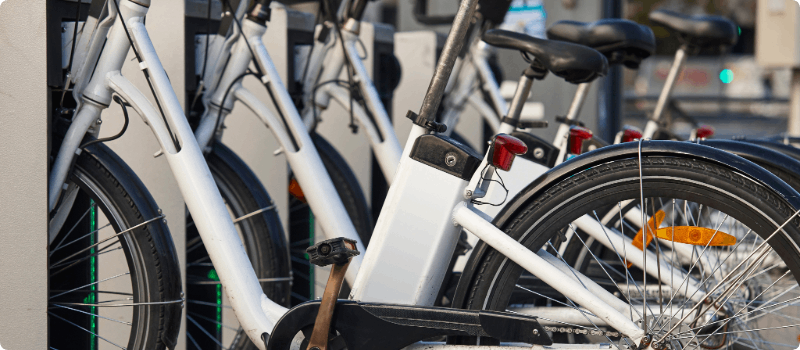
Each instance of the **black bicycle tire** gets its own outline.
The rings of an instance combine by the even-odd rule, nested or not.
[[[547,189],[540,197],[519,208],[502,227],[505,232],[531,249],[537,249],[551,238],[541,234],[542,229],[564,222],[568,223],[581,213],[581,208],[598,207],[598,203],[592,203],[593,196],[602,196],[597,192],[583,194],[583,207],[575,202],[576,193],[604,186],[606,198],[610,202],[623,196],[620,183],[612,180],[628,179],[628,186],[638,192],[638,180],[638,159],[624,159],[614,161],[586,170]],[[725,191],[730,191],[746,201],[718,201],[717,206],[733,212],[732,207],[741,206],[735,210],[745,212],[746,203],[757,203],[758,207],[766,216],[749,218],[743,222],[763,237],[795,214],[794,209],[776,193],[743,175],[722,166],[703,161],[678,157],[645,157],[643,170],[645,177],[646,196],[658,196],[655,190],[650,191],[647,178],[656,173],[663,175],[666,170],[682,186],[704,188],[710,193],[709,188],[716,188],[718,197]],[[467,296],[461,306],[470,309],[502,309],[513,288],[513,283],[521,270],[516,264],[506,264],[506,258],[489,247],[483,254],[470,258],[475,260],[476,272],[469,281],[461,281],[458,289],[464,289]],[[795,276],[800,269],[797,244],[800,240],[799,220],[795,219],[784,228],[792,241],[781,235],[775,237],[772,246],[790,267]],[[675,183],[671,183],[656,190],[672,195],[677,191]],[[529,235],[524,234],[530,223],[542,219]],[[551,216],[546,216],[559,205],[559,211]],[[617,190],[608,190],[609,186],[618,186]],[[570,204],[563,204],[571,200]],[[465,339],[456,339],[461,342]]]
[[[173,242],[167,226],[163,220],[156,220],[123,234],[120,245],[125,253],[134,288],[142,286],[148,295],[140,295],[133,302],[164,302],[164,304],[142,305],[135,308],[134,315],[139,321],[133,322],[131,336],[128,343],[127,349],[161,349],[174,348],[180,327],[182,307],[182,288],[179,265]],[[107,205],[114,205],[113,211],[120,214],[125,228],[129,228],[160,216],[160,211],[152,197],[135,173],[115,154],[106,145],[95,144],[85,148],[77,159],[69,178],[93,199],[109,220],[117,233],[122,231],[119,220],[110,220],[112,215]],[[59,321],[51,320],[50,327],[54,326]],[[134,280],[132,276],[144,276],[144,278]],[[106,198],[111,202],[106,204],[101,198]],[[147,319],[139,319],[143,314]],[[147,328],[139,331],[139,327]]]

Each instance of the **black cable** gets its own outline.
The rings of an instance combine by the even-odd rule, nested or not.
[[[126,107],[127,103],[123,101],[120,97],[115,95],[112,99],[116,102],[121,106],[123,113],[124,119],[124,123],[122,128],[119,133],[111,137],[101,138],[89,141],[79,146],[80,149],[84,149],[89,146],[96,143],[106,142],[115,140],[121,137],[126,131],[128,127],[129,123],[129,116]]]
[[[232,18],[237,27],[239,28],[240,34],[244,40],[247,47],[251,54],[252,59],[255,60],[256,56],[252,49],[252,48],[247,39],[246,35],[244,35],[242,25],[236,17],[236,12],[230,4],[228,0],[223,0],[225,4],[229,9],[232,15]],[[254,64],[259,77],[264,75],[264,74],[258,64]]]
[[[217,119],[214,130],[216,132],[220,126],[221,120],[222,120],[221,116],[224,105],[228,95],[232,87],[240,80],[249,75],[252,75],[257,77],[259,76],[249,70],[237,77],[233,80],[231,84],[227,87],[222,100],[222,104],[219,108]]]
[[[359,43],[364,53],[364,55],[363,57],[359,56],[360,59],[362,60],[366,60],[368,57],[368,53],[365,45],[359,36],[358,38],[357,36],[357,43]]]
[[[170,127],[160,102],[152,84],[148,70],[144,68],[143,72],[151,92],[158,107],[171,139],[173,142],[177,150],[181,149],[180,145]],[[111,1],[117,8],[118,15],[122,24],[128,40],[138,62],[141,64],[142,60],[132,40],[123,16],[122,16],[118,0]]]
[[[488,162],[485,167],[481,171],[481,181],[488,180],[491,182],[497,182],[502,187],[505,192],[504,199],[499,203],[495,203],[483,202],[476,199],[471,199],[471,203],[478,205],[485,204],[492,206],[502,206],[506,202],[509,192],[502,179],[499,174],[498,170],[493,171],[497,176],[499,180],[489,179],[485,178],[485,172],[487,171],[490,164]]]
[[[336,79],[332,80],[329,80],[318,84],[313,87],[312,92],[312,107],[311,105],[314,121],[315,126],[317,121],[318,115],[317,117],[317,112],[314,100],[318,88],[326,84],[335,83],[340,86],[350,88],[348,82],[341,80]]]

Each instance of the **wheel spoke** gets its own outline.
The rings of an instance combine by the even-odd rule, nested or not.
[[[56,307],[57,307],[70,310],[81,313],[104,319],[123,324],[130,326],[132,325],[132,323],[114,319],[106,317],[96,314],[76,309],[62,305],[58,304],[50,304],[52,305]]]
[[[223,323],[210,318],[196,313],[188,312],[187,311],[187,315],[191,315],[193,317],[207,321],[208,321],[226,328],[235,331],[239,331],[239,329],[227,325]]]
[[[115,343],[87,329],[72,322],[57,315],[53,313],[48,311],[48,315],[55,317],[64,321],[93,335],[121,349],[126,350],[126,348]]]
[[[71,234],[76,228],[83,220],[86,216],[90,212],[92,208],[91,207],[86,210],[70,229],[59,242],[56,246],[49,254],[50,257],[55,251],[59,249],[61,245]]]
[[[185,317],[191,322],[214,342],[221,348],[225,350],[228,350],[228,348],[224,347],[221,343],[216,337],[212,335],[206,330],[192,317],[188,315]]]
[[[97,246],[109,240],[131,231],[138,228],[160,219],[164,218],[164,215],[160,215],[156,217],[143,222],[132,227],[117,233],[98,242],[82,249],[63,259],[53,264],[55,265],[61,263]]]
[[[130,275],[130,272],[126,272],[121,274],[120,274],[95,282],[84,285],[58,294],[53,296],[49,297],[49,299],[52,299],[57,297],[89,286],[94,285],[123,276]]]

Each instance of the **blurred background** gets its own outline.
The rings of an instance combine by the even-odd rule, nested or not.
[[[639,70],[618,68],[593,88],[581,119],[600,136],[606,138],[625,124],[643,127],[648,112],[652,111],[679,44],[678,38],[665,28],[650,24],[647,14],[656,9],[667,9],[686,14],[708,14],[724,16],[734,21],[738,26],[740,38],[737,44],[730,50],[704,49],[698,55],[690,56],[674,90],[674,102],[667,111],[676,121],[673,128],[676,134],[687,137],[692,127],[687,123],[680,123],[680,116],[690,116],[700,123],[713,125],[719,138],[728,138],[734,136],[766,136],[786,132],[792,71],[788,66],[781,67],[760,65],[756,58],[757,5],[768,7],[774,12],[785,6],[798,6],[793,1],[717,0],[520,0],[512,2],[512,6],[534,8],[523,18],[507,16],[506,22],[525,21],[526,32],[536,36],[545,37],[545,29],[558,20],[594,21],[601,18],[625,18],[651,27],[657,39],[656,56],[644,60]],[[393,25],[397,32],[432,30],[445,34],[450,29],[446,26],[426,26],[417,22],[412,14],[414,1],[382,0],[370,3],[366,20]],[[544,107],[544,117],[552,122],[555,115],[565,114],[576,88],[550,75],[545,81],[534,85],[531,100],[541,102]],[[497,64],[504,80],[515,80],[527,65],[516,51],[500,50],[497,54]],[[428,1],[427,11],[432,14],[446,14],[454,12],[458,2],[454,0]],[[789,27],[785,31],[762,33],[764,38],[790,35],[794,28]],[[303,11],[316,12],[316,4],[289,5]]]

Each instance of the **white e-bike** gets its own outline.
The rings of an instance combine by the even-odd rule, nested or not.
[[[62,225],[51,237],[55,243],[69,220],[60,220],[84,191],[97,206],[110,223],[113,232],[86,247],[98,257],[106,244],[119,244],[131,271],[51,294],[52,307],[91,315],[93,320],[107,323],[87,328],[51,311],[52,317],[120,348],[161,348],[174,345],[174,325],[180,303],[178,274],[173,268],[174,255],[167,235],[155,231],[162,218],[157,212],[130,205],[152,201],[135,199],[142,194],[120,194],[119,183],[134,175],[119,162],[113,165],[90,153],[104,140],[81,142],[115,96],[133,108],[152,129],[173,172],[233,311],[245,333],[259,349],[376,349],[464,347],[464,343],[500,348],[527,346],[571,349],[638,348],[645,349],[719,347],[745,341],[762,346],[767,340],[752,335],[798,326],[788,321],[778,326],[758,326],[759,318],[781,308],[794,307],[800,234],[796,217],[799,195],[766,171],[733,155],[690,143],[643,141],[609,147],[575,158],[551,170],[514,199],[492,223],[472,206],[500,174],[513,168],[515,155],[526,152],[524,143],[504,134],[497,135],[483,160],[461,144],[433,132],[439,128],[433,118],[478,1],[463,0],[419,114],[409,113],[414,124],[372,238],[351,288],[350,300],[336,300],[336,292],[288,310],[266,297],[232,221],[142,22],[151,2],[142,0],[111,0],[95,25],[73,92],[79,102],[53,165],[48,189],[52,221]],[[658,279],[632,269],[620,279],[604,264],[600,274],[585,274],[564,263],[563,254],[547,252],[548,243],[570,228],[573,222],[603,208],[633,200],[663,210],[678,201],[689,210],[665,212],[669,227],[652,226],[651,234],[676,244],[703,244],[702,256],[712,255],[725,262],[709,272],[667,257],[659,248],[619,255],[621,261],[647,261],[655,253]],[[578,78],[597,74],[599,53],[578,46],[495,32],[495,40],[533,55],[539,64],[530,69]],[[432,307],[462,226],[486,242],[484,250],[470,262],[476,272],[458,288],[465,301],[465,310]],[[356,243],[340,240],[313,247],[320,264],[335,263],[328,286],[341,285],[348,264],[339,258],[355,253]],[[153,89],[158,109],[118,71],[131,47]],[[262,81],[277,94],[286,93],[264,50],[254,57],[263,70]],[[100,295],[107,292],[120,299],[65,301],[56,306],[59,297],[81,293]],[[131,313],[125,318],[112,318],[79,308],[123,307]],[[250,21],[266,23],[268,1],[260,1],[250,13]],[[750,291],[748,280],[775,277],[769,287]],[[298,133],[293,133],[297,152],[314,148]],[[531,304],[518,304],[519,292],[542,296]],[[131,291],[114,294],[112,281],[124,280]],[[562,328],[579,337],[552,344]],[[452,343],[419,343],[445,335]],[[284,119],[302,123],[297,113],[285,113]],[[702,217],[704,207],[722,215]],[[580,55],[598,55],[582,65]],[[93,173],[85,169],[91,165],[101,169]]]

